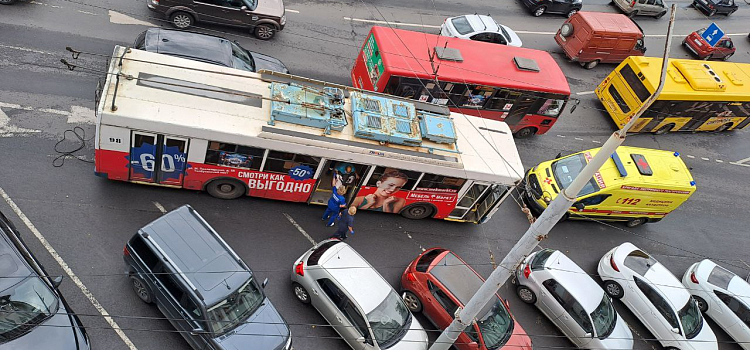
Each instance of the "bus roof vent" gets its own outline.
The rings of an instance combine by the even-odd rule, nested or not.
[[[721,79],[708,63],[690,60],[682,60],[678,61],[673,61],[673,65],[685,78],[694,90],[699,91],[725,91],[727,86],[725,82]]]
[[[456,135],[455,127],[451,118],[449,117],[432,113],[419,111],[418,114],[422,137],[431,141],[439,143],[451,144],[455,143],[457,138]]]
[[[352,115],[354,135],[361,138],[382,142],[414,146],[420,146],[422,141],[416,116],[416,109],[412,103],[357,92],[353,92],[351,96],[352,106]]]
[[[540,72],[540,68],[536,61],[533,59],[515,56],[513,60],[517,68],[520,70],[536,72]]]
[[[434,49],[436,56],[442,60],[446,60],[459,62],[463,62],[463,58],[459,49],[454,48],[444,47],[439,47],[435,46]]]
[[[271,91],[271,115],[268,125],[274,125],[275,121],[280,121],[300,125],[325,129],[326,135],[332,130],[341,131],[347,124],[344,112],[344,97],[343,92],[340,88],[327,87],[320,89],[292,84],[272,83],[270,87]]]
[[[723,72],[724,74],[731,83],[736,86],[742,86],[744,85],[744,81],[736,73],[729,70],[724,70]]]

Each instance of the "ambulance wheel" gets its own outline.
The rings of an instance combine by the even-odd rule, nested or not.
[[[514,136],[519,139],[522,139],[527,138],[535,134],[537,130],[536,128],[532,127],[526,127],[514,133]]]
[[[629,227],[636,227],[644,224],[649,220],[646,218],[635,218],[626,222],[626,226]]]
[[[417,220],[426,218],[432,215],[434,211],[432,207],[422,204],[415,204],[407,207],[401,211],[401,215],[405,217],[405,218]]]
[[[588,62],[582,64],[583,67],[587,69],[592,69],[597,66],[600,62],[601,61],[597,59],[597,60],[592,61]]]
[[[656,135],[662,135],[670,131],[674,128],[675,124],[674,123],[671,123],[664,125],[658,129],[653,133]]]
[[[246,188],[244,184],[238,180],[234,179],[218,179],[209,183],[206,187],[206,191],[211,195],[217,198],[224,199],[234,199],[238,198],[242,196],[247,192]]]

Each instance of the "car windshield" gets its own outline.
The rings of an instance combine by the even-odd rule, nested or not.
[[[244,285],[226,299],[218,303],[207,310],[207,318],[212,331],[217,334],[221,334],[235,327],[247,319],[258,307],[264,299],[264,296],[252,277]]]
[[[255,72],[255,64],[253,59],[247,51],[235,44],[231,42],[232,50],[232,57],[233,67],[239,69],[252,72]]]
[[[21,282],[1,292],[0,293],[0,343],[6,342],[21,336],[50,316],[56,312],[58,307],[58,297],[37,277],[29,277]]]
[[[458,17],[451,19],[451,21],[453,25],[459,34],[464,35],[472,32],[473,30],[465,15],[460,17]]]
[[[571,184],[573,180],[587,164],[584,154],[579,154],[563,158],[552,163],[551,166],[555,179],[561,189],[567,188]],[[578,196],[584,196],[595,192],[600,189],[593,178],[582,188],[582,189]]]
[[[617,317],[616,311],[607,295],[604,295],[602,300],[597,308],[590,314],[596,334],[599,339],[604,339],[610,335],[614,329],[616,323]]]
[[[488,349],[495,349],[499,348],[505,344],[512,334],[514,322],[507,310],[500,299],[496,299],[490,310],[482,317],[478,319],[477,323],[484,341],[485,345]]]
[[[371,328],[374,337],[380,348],[386,348],[391,346],[401,339],[408,330],[410,323],[411,315],[401,298],[392,290],[391,290],[385,299],[377,307],[367,314],[367,318]]]
[[[691,339],[695,337],[700,332],[703,323],[703,319],[695,301],[691,297],[685,306],[679,310],[678,315],[681,323],[685,332],[685,336],[687,339]]]
[[[499,24],[499,28],[503,36],[507,39],[508,43],[510,43],[514,40],[513,39],[503,26],[500,26]]]

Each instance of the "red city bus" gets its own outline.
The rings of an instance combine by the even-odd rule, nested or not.
[[[106,80],[98,91],[95,151],[95,171],[98,176],[113,180],[203,191],[219,198],[230,199],[248,196],[313,204],[326,205],[335,184],[344,187],[347,203],[360,209],[400,214],[411,219],[431,218],[478,223],[488,221],[521,178],[524,170],[509,128],[505,123],[452,113],[445,107],[274,72],[251,73],[180,58],[116,46]]]
[[[364,43],[351,72],[352,82],[355,87],[448,106],[452,111],[502,121],[508,124],[515,135],[520,138],[546,133],[562,112],[571,92],[565,76],[550,54],[544,51],[434,35],[418,32],[374,26]]]

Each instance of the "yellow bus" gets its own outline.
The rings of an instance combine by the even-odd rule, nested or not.
[[[664,88],[658,98],[629,131],[634,132],[650,132],[661,134],[672,131],[721,131],[745,128],[750,122],[750,64],[725,62],[711,62],[682,59],[670,59]],[[624,60],[594,91],[617,126],[622,129],[642,103],[654,92],[658,85],[661,68],[662,58],[631,56]]]

